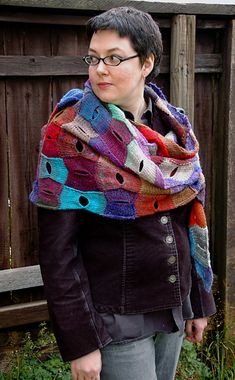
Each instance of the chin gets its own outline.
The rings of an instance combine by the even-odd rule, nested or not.
[[[93,88],[93,90],[96,96],[101,102],[108,103],[114,103],[115,105],[115,99],[112,95],[107,93],[105,95],[105,92],[100,90],[100,89]]]
[[[96,95],[99,99],[101,102],[108,103],[117,104],[113,98],[108,96],[103,95],[105,96],[103,96],[99,94],[96,94]]]

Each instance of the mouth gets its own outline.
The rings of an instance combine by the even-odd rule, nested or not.
[[[98,88],[103,89],[109,88],[111,85],[111,83],[105,82],[100,82],[97,84]]]

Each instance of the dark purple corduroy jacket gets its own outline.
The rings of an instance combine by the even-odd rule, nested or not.
[[[206,292],[200,279],[195,272],[194,264],[189,252],[189,244],[187,232],[190,204],[168,212],[160,213],[128,221],[113,220],[96,215],[83,210],[57,211],[39,209],[40,251],[40,264],[51,318],[60,351],[64,360],[73,360],[108,344],[111,340],[99,312],[127,314],[145,313],[153,311],[173,308],[181,305],[189,293],[195,318],[208,316],[216,312],[212,294]]]
[[[64,360],[73,360],[108,344],[111,340],[99,312],[127,314],[147,313],[153,311],[169,309],[182,305],[185,298],[190,295],[193,313],[195,318],[211,315],[216,311],[212,294],[206,292],[201,281],[197,276],[190,254],[188,235],[188,222],[191,205],[190,204],[169,212],[159,213],[129,221],[123,221],[110,219],[90,213],[84,210],[64,211],[55,211],[43,209],[39,209],[40,244],[40,264],[48,302],[48,306],[59,348]],[[146,92],[146,103],[150,105],[145,113],[143,122],[164,135],[168,132],[168,128],[148,99],[148,93]],[[129,114],[125,116],[133,120],[133,115]]]

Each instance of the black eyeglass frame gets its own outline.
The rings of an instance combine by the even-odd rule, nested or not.
[[[113,55],[107,56],[103,58],[101,58],[91,55],[87,55],[82,58],[85,63],[89,66],[97,66],[100,62],[101,60],[105,65],[110,66],[117,66],[121,64],[123,62],[134,58],[139,57],[139,54],[138,54],[124,58],[120,57],[117,55]],[[109,64],[105,62],[106,59],[111,57],[113,56],[115,57],[120,61],[116,64]],[[87,58],[89,57],[93,57],[97,59],[97,63],[93,64],[87,62]]]

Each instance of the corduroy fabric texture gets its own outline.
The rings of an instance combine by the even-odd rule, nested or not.
[[[175,107],[169,104],[158,87],[152,84],[147,89],[152,98],[153,103],[164,120],[171,129],[165,137],[145,125],[129,121],[122,110],[113,104],[103,104],[94,94],[88,80],[84,91],[74,89],[65,95],[58,104],[51,116],[46,127],[44,127],[38,164],[37,175],[30,198],[32,202],[38,206],[57,210],[82,209],[115,219],[133,219],[159,212],[174,209],[195,199],[190,219],[189,232],[192,256],[195,261],[197,272],[203,281],[205,288],[210,291],[212,283],[212,274],[208,246],[208,233],[203,206],[205,183],[198,155],[199,146],[187,117]]]

